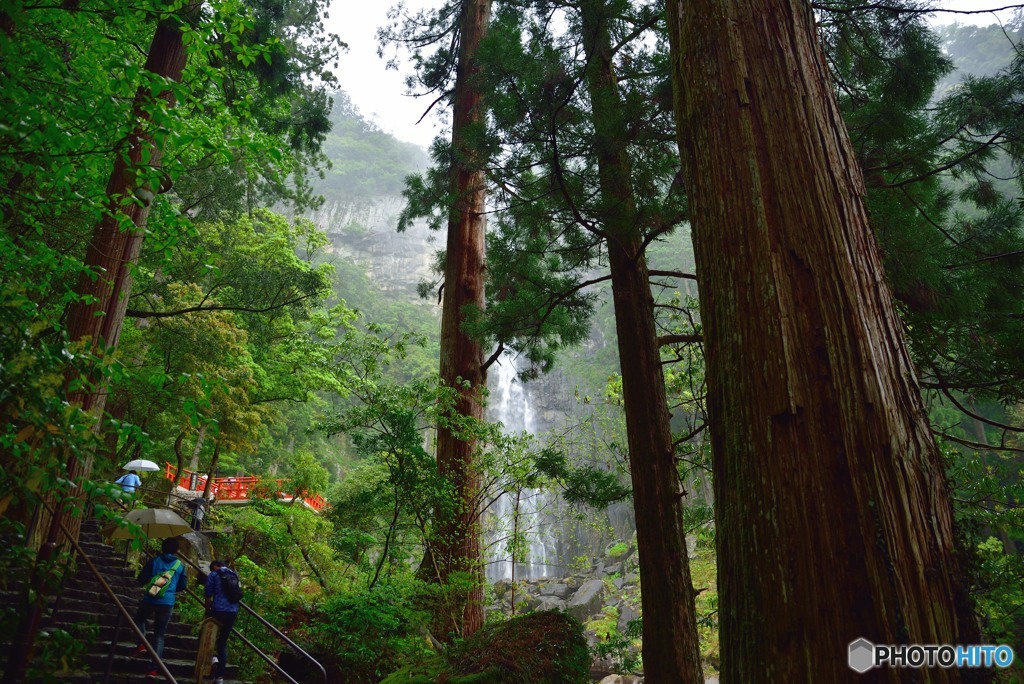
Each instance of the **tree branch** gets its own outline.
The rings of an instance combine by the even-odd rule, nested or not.
[[[147,311],[128,309],[125,313],[125,317],[140,318],[166,318],[191,313],[221,311],[231,311],[253,313],[264,313],[291,305],[312,297],[311,293],[287,301],[262,308],[255,308],[239,306],[216,305],[206,306],[197,306],[166,312]]]
[[[660,347],[676,344],[697,343],[703,342],[703,336],[699,334],[671,334],[657,337],[657,345]]]

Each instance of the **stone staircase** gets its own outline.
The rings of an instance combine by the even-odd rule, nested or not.
[[[51,608],[44,619],[44,627],[60,627],[74,634],[84,625],[95,625],[95,637],[90,639],[80,666],[73,673],[59,676],[60,681],[86,684],[102,682],[107,667],[119,611],[84,562],[79,561],[76,573],[67,580],[59,602],[51,602]],[[125,568],[122,558],[111,547],[103,543],[96,522],[91,520],[83,523],[79,544],[130,614],[134,614],[142,593],[135,580],[135,572]],[[163,658],[168,669],[179,683],[195,683],[194,668],[198,644],[194,624],[182,624],[177,609],[167,629]],[[155,678],[145,676],[155,665],[148,655],[131,657],[136,645],[135,636],[126,620],[122,618],[113,652],[110,682],[117,684],[165,682],[162,676]],[[194,571],[189,570],[188,586],[193,592],[202,595]],[[237,665],[228,665],[225,681],[239,682]],[[233,638],[229,643],[229,660],[244,646]],[[178,603],[193,600],[184,594],[178,597]],[[0,652],[5,663],[8,644]],[[4,596],[0,600],[8,600],[14,597]]]

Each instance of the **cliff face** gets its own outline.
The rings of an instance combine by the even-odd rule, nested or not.
[[[331,242],[328,251],[341,258],[349,259],[363,267],[381,290],[412,299],[417,297],[416,288],[419,283],[433,280],[432,266],[436,252],[444,242],[444,234],[431,232],[422,221],[403,233],[396,232],[397,219],[404,200],[398,196],[382,196],[355,201],[342,201],[328,197],[324,204],[310,216],[316,225],[326,232]]]

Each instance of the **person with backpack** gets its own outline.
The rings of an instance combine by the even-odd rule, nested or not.
[[[145,632],[147,622],[152,615],[153,625],[150,641],[156,655],[162,657],[167,627],[170,621],[178,593],[186,589],[186,575],[184,566],[177,556],[180,541],[176,538],[169,538],[162,541],[161,554],[150,559],[139,572],[137,579],[139,585],[145,589],[133,620],[141,632]],[[142,655],[146,650],[144,645],[139,644],[132,655]],[[154,667],[146,676],[157,677],[157,671]]]
[[[137,488],[141,487],[141,480],[136,471],[131,469],[129,472],[116,479],[115,483],[120,485],[123,492],[130,495],[134,494]]]
[[[226,651],[228,638],[236,621],[242,594],[241,584],[238,575],[228,567],[226,562],[215,560],[210,563],[210,571],[205,584],[205,597],[206,615],[217,620],[221,626],[215,646],[214,666],[213,670],[214,684],[223,684],[227,663]]]

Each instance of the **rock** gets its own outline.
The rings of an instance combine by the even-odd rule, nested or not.
[[[620,562],[616,563],[610,563],[605,565],[603,571],[603,575],[612,575],[617,574],[622,572],[623,566],[624,565]]]
[[[605,551],[606,560],[610,563],[614,563],[622,561],[631,556],[635,552],[635,548],[631,545],[624,542],[618,542],[608,546]]]
[[[599,611],[601,607],[606,589],[603,580],[592,579],[584,582],[568,602],[566,607],[568,612],[582,622]]]
[[[566,602],[562,599],[554,596],[546,595],[542,595],[539,599],[535,610],[545,611],[546,610],[553,610],[564,611],[566,608]]]
[[[493,586],[494,595],[499,598],[502,598],[509,589],[511,584],[508,580],[502,579],[495,582]]]
[[[639,614],[631,607],[627,604],[623,604],[620,609],[620,614],[617,624],[617,628],[620,633],[624,634],[629,622],[639,617]]]
[[[685,539],[687,550],[688,557],[692,558],[696,555],[697,537],[696,535],[686,535]]]
[[[612,674],[600,680],[599,684],[643,684],[643,678],[632,675],[626,675]]]
[[[638,584],[639,580],[639,575],[636,573],[629,573],[624,578],[624,585],[631,585]]]
[[[417,665],[407,666],[383,680],[382,684],[403,684],[411,682],[445,682],[449,684],[464,684],[490,682],[577,682],[585,680],[591,664],[591,659],[580,624],[561,612],[537,612],[486,625],[442,657],[427,660]]]
[[[561,599],[567,598],[570,592],[570,589],[568,585],[564,583],[554,583],[543,587],[540,591],[541,595],[555,596]]]
[[[623,578],[619,577],[617,578],[612,579],[612,582],[616,589],[620,589],[624,586],[624,582]]]

